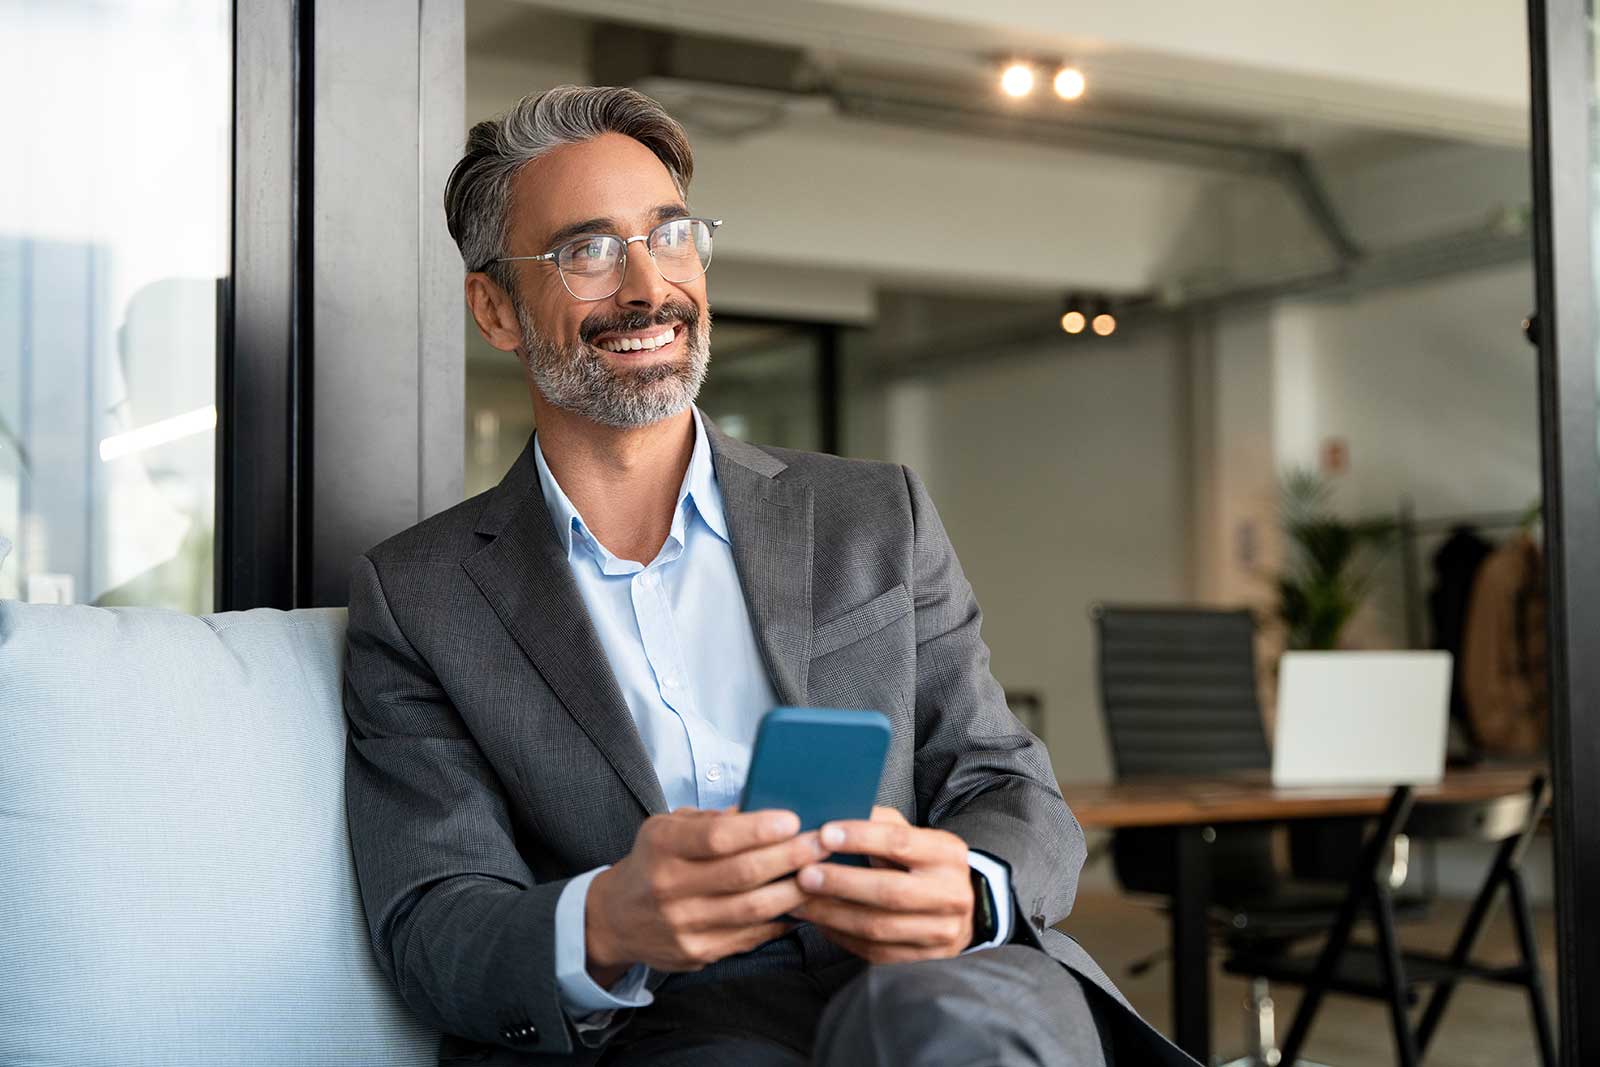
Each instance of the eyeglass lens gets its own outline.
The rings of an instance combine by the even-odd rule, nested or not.
[[[613,295],[621,285],[626,257],[624,240],[612,235],[596,235],[572,241],[561,248],[556,261],[568,290],[579,299],[598,299]],[[656,227],[648,236],[648,246],[658,270],[667,281],[677,283],[689,282],[705,272],[711,259],[713,229],[707,222],[699,219],[675,219]]]

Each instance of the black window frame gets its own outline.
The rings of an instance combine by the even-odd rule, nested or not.
[[[233,215],[230,275],[219,286],[216,610],[343,605],[356,554],[462,498],[462,264],[444,225],[442,186],[464,143],[464,9],[462,0],[337,0],[234,0]]]
[[[1537,315],[1531,331],[1538,345],[1545,531],[1549,613],[1558,964],[1562,1063],[1577,1065],[1600,1061],[1600,952],[1600,706],[1600,659],[1591,646],[1600,624],[1600,474],[1600,427],[1597,423],[1597,332],[1595,264],[1591,242],[1596,208],[1592,186],[1597,144],[1592,119],[1595,103],[1590,0],[1528,0]]]

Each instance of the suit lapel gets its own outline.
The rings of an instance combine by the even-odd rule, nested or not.
[[[705,418],[737,572],[774,690],[785,705],[803,705],[806,701],[812,632],[813,492],[809,485],[776,477],[787,465],[767,453],[723,434]]]
[[[533,665],[648,813],[665,812],[665,799],[653,767],[575,583],[540,490],[531,441],[485,507],[476,529],[494,540],[464,561],[464,568]]]

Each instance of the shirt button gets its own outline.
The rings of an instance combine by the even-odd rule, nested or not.
[[[707,767],[705,774],[707,780],[714,783],[720,780],[722,776],[722,769],[720,765],[714,763]]]

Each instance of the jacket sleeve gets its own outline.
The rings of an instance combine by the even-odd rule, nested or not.
[[[1037,935],[1069,914],[1086,852],[1083,832],[1062,797],[1045,747],[1009,712],[1002,689],[989,670],[990,653],[980,636],[981,613],[943,526],[919,477],[905,470],[914,526],[913,568],[916,639],[916,729],[915,786],[918,799],[918,823],[954,832],[974,848],[1005,861],[1011,869],[1012,896],[1025,920]]]
[[[436,1028],[466,1038],[532,1051],[565,1053],[573,1048],[556,983],[554,912],[566,880],[537,884],[516,848],[505,788],[432,671],[401,630],[389,606],[375,564],[362,555],[352,575],[343,702],[349,723],[345,767],[346,801],[352,851],[371,938],[379,962],[411,1010]]]

